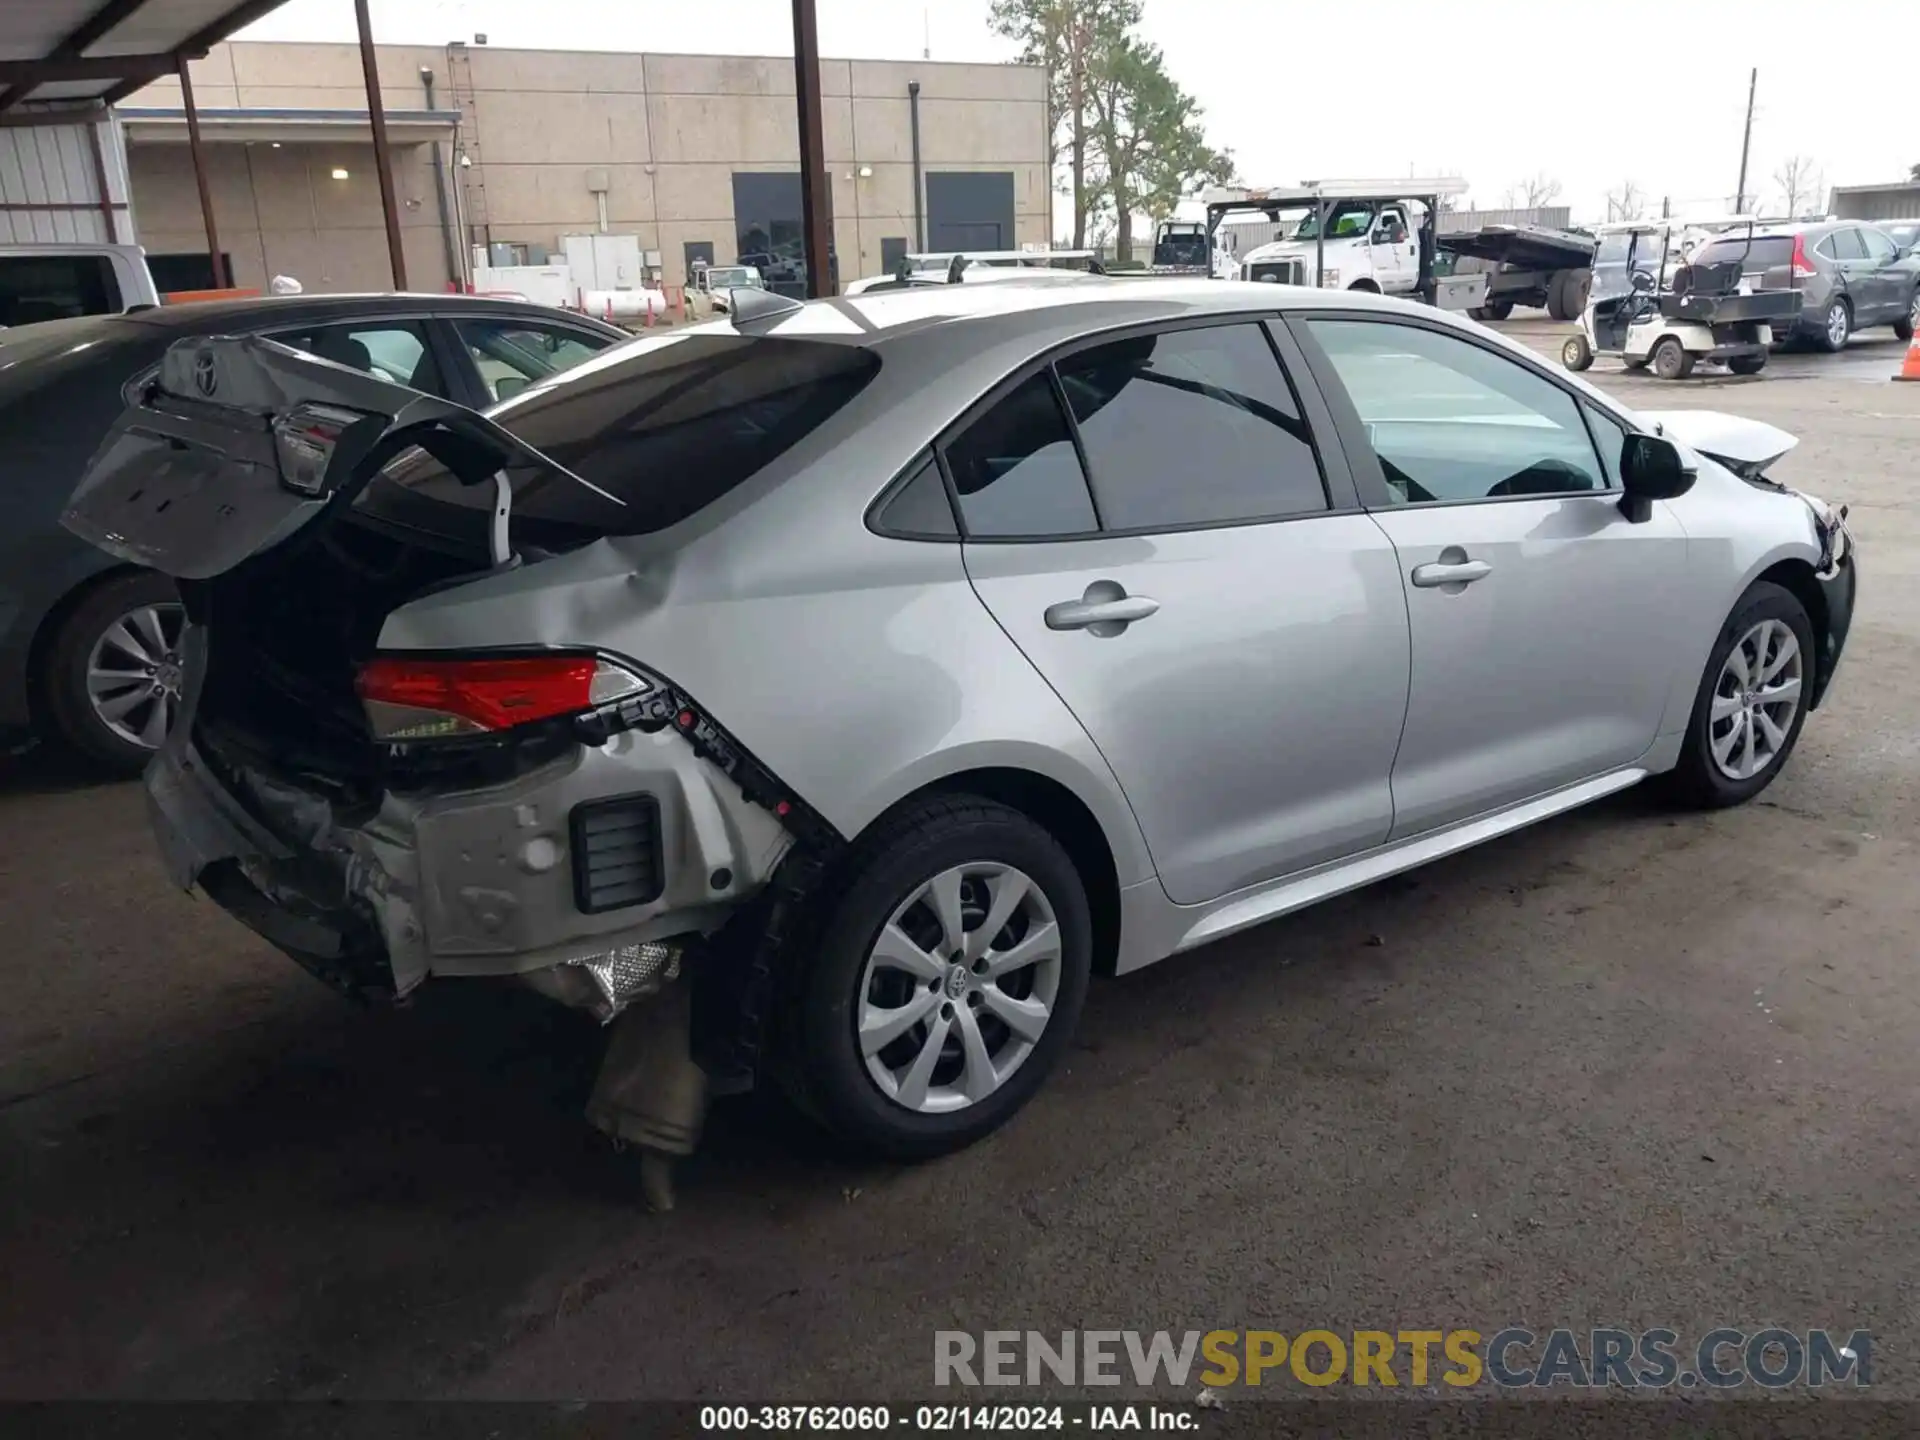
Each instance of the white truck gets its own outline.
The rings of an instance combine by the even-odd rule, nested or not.
[[[95,314],[112,314],[159,304],[160,300],[141,246],[88,242],[0,245],[0,328]]]
[[[1286,237],[1254,248],[1239,256],[1238,279],[1408,295],[1421,291],[1423,278],[1431,278],[1431,229],[1439,200],[1465,194],[1467,183],[1452,177],[1402,180],[1321,180],[1293,187],[1208,192],[1209,227],[1214,232],[1228,215],[1259,212],[1288,227]],[[1423,230],[1427,252],[1423,263]]]

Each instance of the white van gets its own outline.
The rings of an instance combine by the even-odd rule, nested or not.
[[[117,313],[160,303],[142,248],[135,245],[78,242],[68,243],[0,245],[0,328],[88,315]]]

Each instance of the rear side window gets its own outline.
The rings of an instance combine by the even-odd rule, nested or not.
[[[1849,228],[1833,232],[1820,247],[1821,252],[1841,261],[1866,259],[1866,251],[1858,231]]]
[[[1283,517],[1324,511],[1328,501],[1307,427],[1269,341],[1256,324],[1237,324],[1129,337],[1071,355],[1056,367],[1081,438],[1106,530],[1163,529]]]
[[[654,533],[691,517],[747,481],[846,406],[878,372],[879,357],[859,346],[766,337],[685,334],[617,347],[490,411],[490,418],[596,488],[533,469],[511,471],[515,538],[534,537],[536,543],[568,544],[608,535]],[[421,451],[396,460],[356,501],[356,508],[396,524],[431,527],[423,501],[485,512],[492,501],[488,486],[468,487]]]
[[[1087,534],[1099,528],[1086,479],[1065,418],[1060,409],[1049,374],[1043,370],[1025,379],[976,421],[947,449],[947,458],[968,536],[987,538],[1055,537]]]
[[[120,312],[123,307],[120,291],[107,256],[85,255],[28,255],[0,256],[0,326],[12,327],[52,320]]]

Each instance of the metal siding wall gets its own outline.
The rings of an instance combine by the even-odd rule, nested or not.
[[[100,208],[100,188],[86,124],[0,127],[0,203],[61,206],[59,210],[0,211],[0,243],[132,242],[135,233],[130,210],[115,211],[111,232]],[[99,122],[109,201],[128,201],[127,167],[124,140],[116,119]]]

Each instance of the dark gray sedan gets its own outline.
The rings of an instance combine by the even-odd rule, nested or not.
[[[452,295],[286,296],[206,303],[0,329],[0,455],[7,457],[0,489],[0,732],[60,740],[93,762],[129,774],[141,768],[166,731],[179,697],[176,643],[184,619],[170,579],[116,562],[59,528],[58,516],[100,438],[122,409],[127,382],[155,368],[168,345],[182,338],[213,334],[262,335],[424,392],[480,409],[627,338],[624,332],[589,318],[531,304]]]
[[[1743,275],[1755,289],[1799,291],[1803,297],[1798,329],[1792,339],[1810,342],[1829,351],[1840,351],[1857,330],[1889,324],[1901,340],[1911,340],[1920,312],[1920,255],[1905,251],[1884,229],[1865,222],[1831,221],[1772,227],[1748,237],[1742,230],[1722,234],[1691,256],[1693,265],[1740,261]]]

